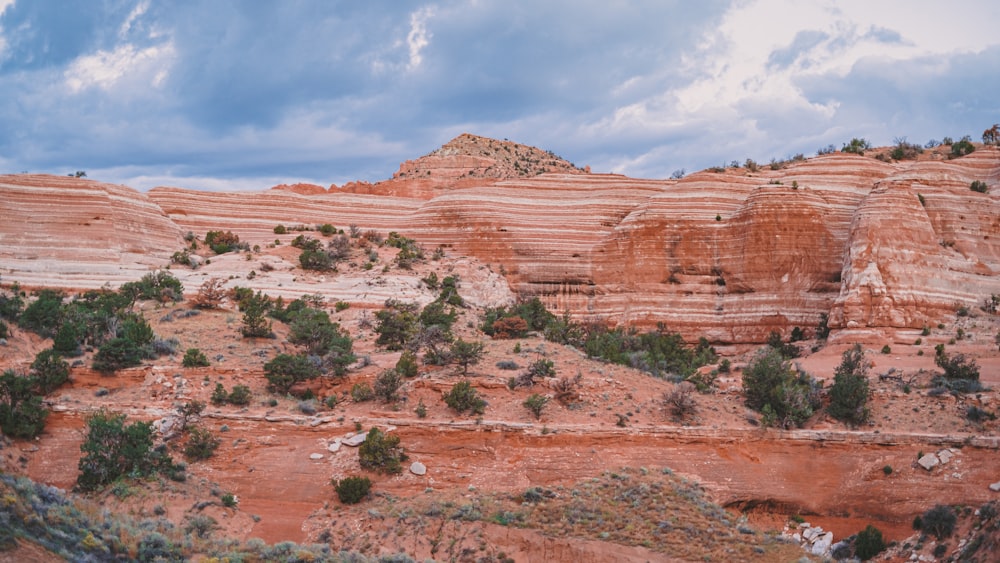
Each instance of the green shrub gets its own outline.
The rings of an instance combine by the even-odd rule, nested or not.
[[[182,366],[187,368],[200,367],[206,367],[210,365],[209,361],[204,353],[197,348],[189,348],[185,353],[182,362]]]
[[[128,338],[117,337],[107,342],[98,349],[93,358],[92,366],[94,370],[107,374],[113,373],[118,370],[141,365],[143,356],[143,352],[140,346]]]
[[[31,373],[39,394],[47,395],[57,389],[68,380],[70,371],[68,363],[64,361],[59,353],[52,349],[48,349],[38,353],[31,365]]]
[[[767,341],[768,346],[776,350],[786,359],[791,359],[799,357],[800,353],[799,348],[790,342],[786,344],[784,343],[780,332],[776,330],[770,332]]]
[[[137,282],[127,282],[121,286],[120,293],[132,300],[140,299],[162,301],[181,301],[183,297],[183,284],[169,272],[164,270],[159,270],[145,275]]]
[[[868,363],[860,344],[855,344],[853,348],[844,352],[839,365],[834,372],[833,385],[830,389],[830,405],[827,409],[832,417],[850,424],[860,424],[868,420],[870,413],[868,406],[868,400],[870,393],[868,386]]]
[[[887,344],[882,347],[881,352],[882,354],[886,354],[886,355],[891,353],[891,347]]]
[[[463,376],[467,374],[469,366],[478,364],[484,354],[484,344],[481,342],[467,342],[461,339],[457,339],[452,345],[450,351],[451,356],[454,360],[462,369]]]
[[[864,561],[871,559],[886,549],[886,545],[881,532],[875,527],[869,524],[865,529],[858,533],[854,543],[855,556]]]
[[[395,402],[398,398],[398,391],[403,383],[403,377],[396,369],[388,369],[381,372],[375,379],[373,389],[373,393],[384,402],[388,403]]]
[[[871,149],[871,145],[869,141],[863,138],[852,138],[851,141],[843,145],[842,152],[863,155],[865,150]]]
[[[276,234],[280,235],[287,234],[287,230],[285,226],[281,224],[278,225],[273,228],[273,233]]]
[[[400,373],[403,377],[410,378],[415,377],[418,373],[417,355],[409,350],[405,350],[401,355],[395,366],[395,370]]]
[[[984,181],[975,180],[970,185],[970,190],[980,193],[988,193],[989,189],[988,185]]]
[[[37,299],[25,308],[18,318],[18,323],[21,328],[35,333],[46,338],[52,337],[56,332],[62,319],[63,294],[58,291],[46,289],[39,292]]]
[[[806,373],[794,371],[778,350],[769,346],[760,350],[743,371],[743,387],[747,406],[764,414],[764,425],[775,424],[785,428],[795,425],[801,426],[820,405],[819,390],[817,383]]]
[[[0,375],[0,428],[4,435],[17,438],[33,438],[43,432],[48,412],[42,405],[41,397],[35,394],[38,384],[33,378],[21,376],[9,368]]]
[[[883,473],[887,476],[891,475],[893,473],[893,469],[891,465],[885,465],[883,468]]]
[[[214,405],[223,405],[227,403],[229,399],[229,395],[222,383],[217,383],[210,398],[210,402]]]
[[[287,393],[296,383],[320,376],[320,370],[309,358],[302,355],[280,354],[264,365],[265,376],[268,381],[268,391],[281,394]]]
[[[939,541],[951,536],[954,531],[957,521],[957,517],[954,510],[950,506],[942,505],[937,505],[925,512],[921,518],[920,530],[926,533],[934,535]]]
[[[325,271],[333,270],[334,264],[334,260],[328,253],[322,250],[303,250],[299,257],[299,261],[302,268],[306,270]]]
[[[194,461],[204,460],[210,458],[221,443],[209,430],[201,427],[195,427],[190,429],[189,438],[184,450],[185,457],[189,460]]]
[[[351,304],[345,301],[336,301],[335,304],[335,312],[341,312],[350,308]]]
[[[252,396],[250,388],[245,385],[235,385],[228,397],[228,402],[234,405],[243,406],[250,403]]]
[[[107,485],[123,476],[145,476],[160,470],[177,470],[164,450],[153,450],[152,425],[147,422],[138,422],[125,426],[126,414],[115,414],[102,410],[91,415],[87,420],[87,435],[80,448],[83,453],[78,465],[80,472],[77,479],[77,487],[84,491],[92,491]]]
[[[362,468],[388,474],[397,474],[402,472],[402,464],[407,458],[399,444],[400,440],[399,436],[381,432],[376,428],[372,428],[368,432],[364,441],[359,448],[359,462]]]
[[[964,354],[958,353],[950,356],[943,352],[943,346],[941,350],[936,356],[935,361],[937,366],[944,370],[944,377],[949,380],[965,380],[978,381],[980,376],[979,368],[974,359],[966,357]]]
[[[327,223],[322,225],[318,228],[319,232],[324,236],[331,236],[337,232],[337,229],[331,224]]]
[[[330,369],[337,375],[343,375],[348,367],[357,358],[352,354],[353,341],[347,331],[341,328],[339,324],[331,321],[326,311],[309,307],[306,307],[288,315],[290,332],[288,338],[291,343],[305,347],[308,354],[324,358],[322,363],[323,369]]]
[[[333,479],[332,483],[340,501],[345,504],[356,504],[368,496],[372,483],[368,477],[350,476],[340,480]]]
[[[474,414],[483,414],[485,411],[486,403],[479,395],[468,380],[463,380],[453,386],[449,393],[444,398],[445,403],[451,408],[460,414],[469,411]]]
[[[265,337],[270,336],[272,325],[265,317],[271,308],[271,303],[269,297],[259,291],[255,295],[251,290],[247,290],[250,294],[238,295],[239,310],[243,313],[242,320],[241,334],[246,338]]]
[[[352,386],[350,393],[352,398],[356,402],[365,402],[373,399],[375,395],[373,390],[369,384],[365,382],[358,382]]]
[[[226,493],[219,497],[224,507],[233,508],[237,506],[238,502],[237,497],[232,493]]]
[[[536,419],[540,419],[542,413],[549,400],[547,397],[536,393],[531,395],[523,402],[523,406],[527,409],[534,415]]]
[[[970,154],[975,151],[975,147],[971,142],[970,138],[966,136],[959,141],[952,144],[949,156],[951,158],[958,158]]]
[[[417,311],[418,305],[410,303],[405,303],[390,299],[385,302],[386,308],[375,313],[376,322],[375,331],[378,335],[376,345],[384,347],[389,350],[402,350],[411,337],[416,334],[418,322]]]

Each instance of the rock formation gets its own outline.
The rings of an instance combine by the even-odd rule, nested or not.
[[[48,274],[71,275],[78,270],[121,275],[120,268],[153,268],[182,246],[181,233],[231,230],[253,245],[273,242],[275,225],[355,225],[363,230],[398,231],[426,245],[476,257],[504,276],[517,296],[541,298],[553,312],[570,312],[576,319],[652,327],[661,323],[692,338],[704,335],[714,342],[761,342],[771,330],[812,329],[826,313],[832,327],[861,331],[919,328],[953,315],[959,304],[973,308],[1000,289],[1000,148],[985,146],[965,158],[946,160],[943,152],[930,151],[916,161],[884,162],[874,158],[839,153],[793,162],[779,169],[702,171],[679,180],[638,180],[616,175],[590,174],[552,154],[513,143],[463,135],[427,156],[404,163],[392,179],[373,184],[354,183],[327,191],[318,186],[296,185],[255,193],[217,193],[158,187],[143,195],[128,188],[66,177],[22,175],[0,176],[0,260],[6,280],[40,284]],[[973,180],[985,181],[995,192],[984,194],[968,189]]]

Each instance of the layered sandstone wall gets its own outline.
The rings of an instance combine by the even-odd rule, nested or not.
[[[407,172],[387,182],[327,191],[313,187],[288,187],[257,193],[218,193],[159,187],[144,195],[123,187],[54,176],[5,176],[0,184],[0,201],[5,219],[0,246],[5,278],[41,280],[47,271],[121,268],[125,262],[148,266],[182,247],[181,233],[232,230],[254,245],[274,241],[273,226],[330,224],[404,233],[431,249],[443,245],[449,253],[473,256],[504,276],[518,296],[541,298],[554,312],[568,311],[578,319],[651,326],[661,322],[692,337],[704,335],[717,342],[760,342],[772,329],[811,328],[827,313],[833,328],[890,330],[936,324],[963,305],[974,308],[1000,288],[1000,149],[986,146],[959,160],[930,159],[888,163],[867,157],[837,153],[796,162],[780,170],[700,172],[679,180],[642,180],[570,170],[529,176],[506,172],[502,178],[484,177],[503,141],[479,152],[439,151],[400,167]],[[994,193],[982,194],[968,189],[973,180],[986,181]],[[469,136],[460,143],[463,147],[482,139]]]

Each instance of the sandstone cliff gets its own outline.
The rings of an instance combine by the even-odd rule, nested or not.
[[[127,188],[62,177],[17,175],[0,177],[0,205],[5,219],[0,244],[5,279],[39,283],[50,273],[154,267],[183,245],[180,233],[230,229],[252,244],[274,242],[274,225],[321,224],[400,232],[432,248],[442,245],[451,252],[473,256],[505,276],[518,296],[539,296],[554,312],[568,311],[578,319],[653,326],[660,322],[691,337],[704,335],[717,342],[760,342],[771,329],[812,328],[827,313],[831,327],[864,330],[919,328],[953,315],[958,305],[974,307],[1000,288],[1000,149],[985,146],[966,157],[949,161],[933,151],[918,161],[884,162],[865,156],[832,154],[792,163],[780,169],[704,171],[679,180],[647,180],[587,173],[549,153],[511,143],[464,135],[427,156],[403,164],[394,178],[377,184],[355,184],[326,191],[317,186],[287,186],[259,193],[216,193],[157,187],[144,195]],[[968,189],[973,180],[985,181],[995,193],[983,194]]]

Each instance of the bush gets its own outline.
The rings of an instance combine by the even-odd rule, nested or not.
[[[457,339],[452,345],[450,350],[451,355],[455,362],[461,366],[463,375],[467,375],[469,366],[478,364],[484,354],[484,346],[482,342],[467,342],[461,339]]]
[[[865,529],[858,533],[854,543],[855,556],[863,561],[871,559],[886,549],[886,545],[881,532],[875,527],[869,524]]]
[[[229,395],[222,383],[217,383],[210,398],[210,402],[214,405],[223,405],[227,403],[229,398]]]
[[[694,415],[697,411],[697,403],[693,395],[695,388],[693,384],[689,382],[681,382],[671,391],[664,393],[663,400],[663,404],[669,411],[674,419],[680,421]]]
[[[883,354],[887,354],[885,355],[891,354],[891,347],[887,344],[882,347],[881,352]]]
[[[235,385],[228,397],[228,402],[231,404],[241,406],[249,404],[252,397],[251,389],[245,385]]]
[[[828,410],[831,416],[837,419],[853,425],[860,424],[866,421],[870,415],[870,411],[867,406],[870,392],[867,376],[868,366],[861,344],[856,345],[843,353],[841,362],[835,370],[834,383],[830,390],[831,401]]]
[[[403,377],[410,378],[414,377],[418,375],[418,370],[417,357],[415,353],[409,350],[405,350],[401,355],[395,366],[395,370],[400,373]]]
[[[387,474],[397,474],[402,472],[402,462],[407,459],[402,449],[399,445],[399,436],[384,433],[373,427],[367,434],[365,440],[359,448],[359,462],[362,468],[368,469]]]
[[[943,346],[941,350],[936,356],[935,361],[936,365],[944,370],[944,378],[951,380],[963,380],[978,381],[980,376],[979,368],[974,359],[968,358],[963,354],[959,353],[949,356],[943,352]]]
[[[222,254],[242,248],[245,244],[241,246],[239,236],[229,231],[208,231],[204,239],[205,244],[211,248],[217,254]]]
[[[374,382],[373,391],[374,395],[378,397],[384,402],[388,403],[395,402],[398,398],[398,391],[403,383],[403,377],[396,369],[389,369],[381,372],[376,378]]]
[[[920,145],[907,142],[905,137],[903,138],[897,138],[895,141],[896,145],[890,153],[891,159],[899,160],[916,159],[918,155],[923,153],[923,149]]]
[[[531,395],[523,402],[523,406],[527,409],[534,415],[536,419],[540,419],[542,413],[549,400],[548,397],[536,393]]]
[[[942,505],[938,505],[926,511],[920,519],[920,530],[926,533],[934,535],[939,541],[951,536],[954,531],[956,525],[957,519],[955,512],[950,506]]]
[[[32,378],[24,377],[9,369],[0,374],[0,428],[4,435],[17,438],[33,438],[42,433],[49,412],[43,408],[41,398],[34,393],[39,384]]]
[[[193,300],[193,303],[196,308],[207,309],[215,309],[219,307],[227,294],[225,287],[226,280],[219,278],[210,278],[201,285],[197,294]]]
[[[507,360],[501,360],[495,364],[498,369],[510,371],[519,369],[519,365],[515,361]]]
[[[199,427],[195,427],[190,430],[189,438],[184,450],[185,457],[189,460],[194,461],[204,460],[210,458],[221,443],[209,430]]]
[[[265,376],[268,381],[268,391],[281,394],[287,393],[296,383],[320,376],[319,368],[307,357],[299,355],[280,354],[264,365]]]
[[[287,229],[284,225],[280,224],[276,226],[275,226],[272,233],[280,235],[287,234]]]
[[[64,361],[58,352],[50,349],[38,353],[31,365],[31,373],[39,395],[47,395],[57,389],[68,380],[70,371],[68,363]]]
[[[250,289],[248,295],[244,294],[238,299],[240,311],[243,313],[242,321],[241,334],[246,338],[265,337],[270,336],[272,326],[270,322],[266,319],[266,315],[271,308],[271,303],[269,297],[259,291],[255,295]]]
[[[820,405],[818,385],[807,373],[794,371],[778,350],[769,346],[759,351],[743,372],[743,387],[747,406],[764,414],[764,425],[776,424],[785,428],[795,425],[801,426]]]
[[[37,299],[25,308],[18,318],[18,324],[22,329],[34,332],[40,336],[47,338],[54,336],[62,319],[62,313],[63,293],[46,289],[39,292]]]
[[[980,193],[988,193],[989,189],[987,184],[982,181],[976,180],[970,184],[970,190]]]
[[[355,402],[365,402],[374,399],[374,391],[368,383],[364,382],[360,382],[353,385],[350,394],[352,398]]]
[[[543,378],[544,377],[555,377],[556,373],[553,362],[544,358],[540,358],[529,365],[527,369],[528,373],[532,378],[537,377]]]
[[[975,151],[975,147],[971,142],[968,136],[966,136],[959,141],[952,144],[949,156],[951,158],[958,158],[970,154]]]
[[[163,450],[152,450],[152,424],[147,422],[138,422],[125,426],[126,414],[115,414],[102,410],[90,416],[87,420],[87,435],[80,448],[83,453],[78,465],[80,472],[77,479],[77,487],[84,491],[92,491],[102,487],[124,476],[145,476],[160,470],[177,470],[168,456]]]
[[[996,420],[996,415],[989,411],[985,410],[973,405],[967,407],[965,414],[966,419],[977,424],[989,420]]]
[[[357,504],[368,495],[372,485],[371,481],[366,477],[350,476],[340,480],[333,479],[332,483],[340,501],[345,504]]]
[[[468,380],[463,380],[453,386],[449,393],[444,398],[445,403],[459,414],[469,411],[474,414],[483,414],[485,411],[486,403],[479,395]]]
[[[209,361],[204,353],[197,348],[189,348],[185,353],[182,362],[182,366],[186,368],[201,367],[206,367],[210,365]]]
[[[863,155],[865,150],[871,149],[871,145],[870,142],[863,138],[852,138],[850,142],[843,145],[842,152]]]
[[[376,322],[375,331],[379,336],[376,341],[376,345],[384,347],[389,350],[402,350],[409,339],[417,332],[417,304],[405,303],[394,300],[387,300],[385,309],[375,313]]]
[[[138,282],[128,282],[122,285],[120,289],[121,293],[132,300],[140,299],[162,301],[181,301],[183,297],[183,284],[169,272],[161,270],[144,275]]]
[[[93,358],[92,366],[95,370],[105,374],[111,374],[118,370],[141,365],[143,353],[139,345],[126,338],[118,337],[109,341],[100,347]]]
[[[299,257],[299,261],[302,268],[306,270],[325,271],[333,270],[334,262],[332,257],[324,251],[320,250],[303,250]]]
[[[527,321],[518,316],[512,316],[499,319],[493,322],[493,338],[504,339],[523,338],[527,335],[528,329]]]

